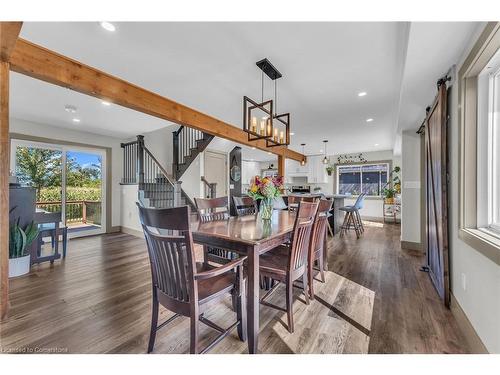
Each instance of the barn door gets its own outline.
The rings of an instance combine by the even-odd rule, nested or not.
[[[425,129],[425,170],[426,232],[427,266],[431,280],[445,305],[449,307],[450,296],[449,287],[448,229],[448,204],[447,197],[448,185],[447,172],[448,159],[447,124],[447,90],[445,81],[441,79],[438,83],[438,94],[434,104],[428,112]]]

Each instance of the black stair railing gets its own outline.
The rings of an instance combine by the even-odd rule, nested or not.
[[[197,155],[205,149],[208,144],[213,138],[213,136],[192,128],[181,126],[179,129],[173,132],[173,168],[172,168],[175,179],[179,179]]]
[[[150,206],[159,208],[164,207],[173,207],[182,205],[182,197],[181,182],[172,180],[166,171],[154,156],[144,144],[144,136],[138,135],[136,141],[120,144],[124,150],[124,173],[122,181],[123,184],[139,184],[139,197],[143,202],[147,199]]]

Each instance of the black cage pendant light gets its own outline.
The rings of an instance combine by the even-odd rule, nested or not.
[[[244,95],[243,100],[243,129],[248,135],[248,140],[251,141],[262,139],[266,139],[266,147],[281,146],[290,144],[290,130],[289,126],[290,120],[290,114],[288,113],[278,115],[275,111],[275,105],[277,97],[277,87],[276,80],[282,77],[281,73],[270,63],[268,59],[264,59],[255,63],[262,70],[261,87],[262,94],[260,104]],[[264,101],[264,72],[275,84],[275,99]]]
[[[302,153],[303,157],[301,161],[300,160],[300,165],[303,166],[307,165],[306,164],[306,158],[304,150],[304,148],[306,144],[304,143],[301,144],[302,148]]]
[[[324,153],[323,164],[329,164],[329,159],[327,155],[327,146],[328,140],[323,140],[324,146]]]

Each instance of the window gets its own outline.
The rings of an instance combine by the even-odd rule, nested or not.
[[[458,117],[460,128],[459,167],[459,238],[496,263],[500,265],[500,117],[500,40],[500,22],[489,22],[466,58],[458,73],[458,88],[451,87],[458,90],[459,97],[458,108],[451,112],[452,120],[454,115]]]
[[[500,112],[500,51],[498,51],[488,63],[481,73],[478,78],[478,153],[477,157],[478,179],[477,184],[478,200],[477,223],[479,228],[500,236]]]
[[[386,186],[389,167],[389,163],[380,163],[376,164],[348,165],[341,165],[337,166],[337,192],[340,194],[358,195],[364,193],[368,196],[381,196],[383,188]]]

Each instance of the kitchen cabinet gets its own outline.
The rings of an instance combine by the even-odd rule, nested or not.
[[[317,156],[312,156],[308,157],[308,170],[307,179],[308,183],[328,183],[328,176],[326,170],[326,165],[322,163],[324,156],[321,155]]]
[[[242,167],[241,176],[242,184],[245,185],[249,185],[251,182],[252,178],[258,175],[260,176],[262,171],[261,171],[259,162],[247,161],[242,161]]]

